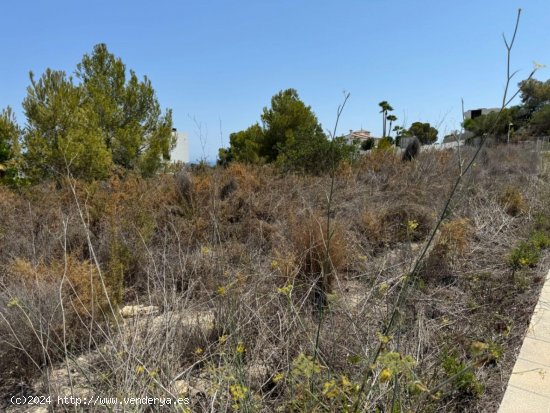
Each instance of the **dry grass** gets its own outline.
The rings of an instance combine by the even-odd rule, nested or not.
[[[514,271],[509,258],[513,249],[534,230],[547,231],[534,217],[545,213],[550,197],[547,170],[538,168],[540,155],[526,148],[488,148],[465,177],[389,337],[380,336],[399,292],[423,244],[427,241],[459,170],[457,154],[451,151],[421,153],[415,161],[405,162],[389,151],[379,151],[337,169],[329,237],[325,229],[330,176],[283,175],[274,168],[234,164],[226,168],[203,168],[144,180],[133,175],[93,184],[76,183],[80,212],[69,186],[57,188],[45,184],[17,194],[0,187],[0,304],[0,367],[8,384],[24,378],[27,387],[40,394],[89,392],[102,395],[162,396],[189,395],[195,411],[341,411],[357,397],[356,391],[374,348],[382,340],[383,348],[374,368],[362,409],[388,411],[397,399],[402,410],[433,411],[493,411],[507,380],[548,260],[542,251],[537,265]],[[160,315],[127,321],[107,315],[101,319],[89,313],[108,315],[100,278],[104,281],[113,305],[138,304],[159,306]],[[56,378],[58,362],[77,363],[78,385],[71,387]],[[320,290],[326,305],[318,338],[319,317],[310,311]],[[455,376],[460,366],[471,366],[471,375]],[[462,158],[473,155],[464,147]]]

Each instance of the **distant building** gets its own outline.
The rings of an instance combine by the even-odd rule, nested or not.
[[[366,130],[361,129],[356,131],[350,130],[348,134],[344,136],[344,138],[348,144],[351,144],[357,142],[360,144],[367,140],[372,139],[375,141],[375,146],[379,139],[380,138],[376,138],[371,135],[371,132]]]
[[[486,115],[493,112],[497,112],[500,111],[500,108],[480,108],[478,109],[474,109],[468,110],[464,112],[464,118],[467,119],[474,119],[483,115]]]
[[[471,138],[475,135],[471,132],[469,131],[465,131],[461,133],[460,132],[456,132],[445,136],[443,139],[442,143],[444,144],[451,143],[456,143],[457,141],[462,142],[466,141],[466,140]]]
[[[174,149],[171,154],[171,160],[174,162],[178,162],[189,163],[189,146],[188,137],[187,133],[182,132],[178,132],[174,127],[171,132],[176,138],[176,145]]]

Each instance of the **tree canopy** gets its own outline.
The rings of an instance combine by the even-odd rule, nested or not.
[[[288,149],[302,140],[321,141],[326,141],[326,137],[317,119],[310,106],[306,106],[300,99],[296,89],[287,89],[278,93],[271,98],[271,108],[264,107],[261,117],[264,133],[260,142],[259,155],[268,162],[273,162]]]
[[[540,109],[544,106],[550,104],[550,78],[544,82],[530,78],[532,79],[525,80],[519,83],[519,87],[521,92],[521,96],[522,104],[532,113]]]
[[[137,170],[145,175],[150,175],[159,169],[169,156],[175,144],[172,132],[172,119],[170,109],[163,115],[150,81],[145,77],[140,81],[132,70],[126,79],[126,68],[122,61],[109,52],[105,44],[97,44],[90,55],[85,54],[75,73],[78,84],[64,72],[49,69],[37,80],[30,74],[30,85],[23,103],[27,124],[23,134],[23,145],[28,175],[35,178],[70,173],[77,177],[88,179],[100,179],[106,177],[113,166]]]
[[[0,164],[4,165],[8,161],[14,156],[13,149],[14,151],[14,145],[16,145],[19,137],[20,131],[14,116],[12,109],[9,106],[1,111],[0,116]]]
[[[494,137],[500,141],[507,141],[509,134],[513,135],[513,131],[521,131],[517,136],[538,136],[550,134],[550,80],[542,81],[534,79],[529,79],[520,82],[518,86],[521,94],[521,104],[503,109],[500,114],[496,112],[489,113],[478,117],[474,119],[467,119],[464,123],[464,128],[474,134],[474,136],[482,136],[486,135]]]
[[[438,131],[435,127],[431,126],[430,123],[415,122],[410,125],[407,135],[410,136],[415,136],[419,139],[420,143],[424,145],[431,144],[437,141]]]
[[[19,139],[21,131],[16,121],[15,116],[11,108],[9,106],[0,112],[0,178],[4,181],[9,181],[15,178],[17,173],[16,164],[16,157],[19,151]]]
[[[257,123],[242,131],[230,134],[230,148],[221,148],[219,152],[219,161],[222,165],[232,161],[237,161],[249,163],[276,163],[285,169],[289,169],[317,173],[327,169],[335,161],[353,156],[358,149],[351,145],[347,145],[343,138],[336,138],[333,143],[328,139],[310,106],[306,106],[300,99],[296,89],[287,89],[278,93],[271,98],[271,108],[265,107],[261,115],[262,127]]]

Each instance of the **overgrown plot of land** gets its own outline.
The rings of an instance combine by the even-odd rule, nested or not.
[[[144,179],[130,173],[99,183],[68,181],[54,185],[42,184],[17,192],[0,187],[0,304],[0,366],[3,382],[2,393],[165,397],[190,396],[192,411],[350,411],[361,392],[359,411],[479,411],[494,410],[500,401],[547,267],[550,236],[548,155],[531,145],[485,148],[467,173],[418,271],[411,277],[412,267],[432,232],[459,171],[459,161],[471,158],[474,150],[426,152],[412,162],[403,162],[391,152],[379,150],[351,164],[342,162],[336,171],[334,201],[327,212],[330,176],[284,174],[270,166],[205,167]],[[394,313],[394,305],[404,283],[409,286],[399,308]],[[126,311],[124,319],[118,311],[126,305],[142,305]],[[392,314],[396,317],[388,334],[383,334]]]

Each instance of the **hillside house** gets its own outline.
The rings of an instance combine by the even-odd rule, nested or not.
[[[354,131],[350,129],[348,134],[344,136],[344,138],[348,144],[358,143],[360,145],[365,141],[369,139],[374,139],[375,143],[375,147],[378,142],[381,138],[376,138],[372,136],[370,131],[365,130],[361,129],[360,130]]]
[[[464,118],[467,119],[474,119],[483,115],[486,115],[493,112],[497,112],[500,111],[500,108],[481,108],[477,109],[471,109],[464,112]]]

